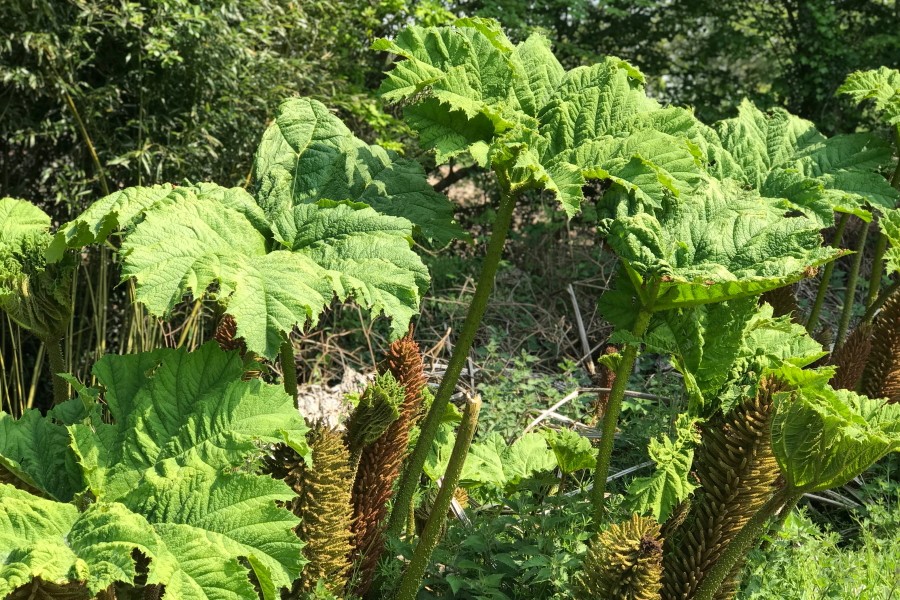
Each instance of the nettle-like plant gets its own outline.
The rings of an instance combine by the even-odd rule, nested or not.
[[[809,336],[822,303],[817,301],[804,328],[758,299],[815,274],[847,252],[823,245],[820,230],[839,219],[837,241],[851,214],[868,222],[878,213],[886,245],[897,243],[896,192],[880,173],[891,161],[890,147],[870,133],[825,138],[809,123],[778,110],[767,114],[744,102],[736,117],[708,127],[683,108],[664,107],[646,96],[640,71],[618,58],[565,72],[541,35],[513,45],[494,21],[464,18],[447,27],[411,28],[374,46],[398,56],[381,89],[386,100],[402,103],[405,118],[440,163],[461,155],[494,173],[501,199],[475,293],[445,375],[429,407],[418,349],[412,339],[396,340],[375,381],[361,394],[341,433],[316,423],[313,433],[291,404],[297,390],[292,329],[313,323],[335,297],[390,316],[392,337],[404,335],[430,279],[412,244],[414,235],[441,244],[460,234],[447,201],[431,189],[419,164],[358,140],[319,102],[294,98],[282,104],[257,151],[252,191],[209,184],[127,188],[101,199],[51,237],[48,219],[20,200],[0,202],[0,307],[57,347],[72,308],[67,278],[76,248],[107,243],[119,250],[123,277],[152,315],[166,317],[187,297],[208,298],[224,317],[217,340],[242,352],[206,347],[103,358],[95,365],[96,390],[74,382],[79,397],[70,400],[62,377],[53,411],[0,418],[0,591],[9,594],[130,595],[188,598],[276,597],[287,587],[293,595],[415,598],[460,480],[502,494],[530,476],[558,468],[565,477],[594,468],[592,524],[596,532],[579,590],[638,598],[726,598],[733,591],[743,557],[776,515],[790,509],[802,494],[839,486],[900,445],[900,406],[857,394],[856,390],[896,390],[896,338],[874,335],[869,346],[883,355],[868,377],[878,386],[851,382],[835,391],[835,371],[864,372],[832,357],[837,366],[811,367],[829,353]],[[618,277],[599,302],[620,349],[602,359],[614,382],[604,406],[597,451],[575,434],[529,434],[510,446],[496,436],[471,444],[481,400],[468,401],[454,441],[448,404],[485,311],[516,204],[533,193],[551,192],[569,217],[578,212],[587,182],[601,181],[598,231],[619,261]],[[617,423],[630,374],[640,352],[663,353],[683,376],[690,402],[675,423],[675,435],[649,442],[656,471],[631,483],[623,507],[637,515],[625,523],[611,523],[605,492]],[[442,483],[396,592],[374,579],[387,537],[416,532],[409,511],[423,472]],[[879,71],[878,86],[856,82],[857,98],[873,97],[892,117],[894,74]],[[900,303],[888,295],[871,303],[872,330],[896,331]],[[284,393],[247,372],[280,356]],[[895,246],[884,253],[890,269],[896,268]],[[845,301],[839,343],[850,320]]]
[[[502,198],[478,287],[444,380],[424,424],[420,442],[407,465],[390,525],[395,534],[402,530],[408,505],[483,312],[515,203],[529,190],[548,190],[570,216],[579,210],[584,183],[594,179],[609,182],[598,203],[601,235],[620,261],[615,287],[600,300],[603,312],[615,327],[621,351],[603,359],[616,376],[603,417],[593,488],[595,526],[606,527],[605,486],[621,402],[637,355],[642,351],[667,354],[683,376],[691,401],[676,440],[656,440],[651,453],[659,469],[650,477],[635,481],[626,502],[634,510],[671,523],[670,555],[686,554],[695,571],[666,573],[668,598],[727,596],[728,579],[769,518],[794,503],[797,493],[840,483],[897,447],[896,413],[876,400],[866,401],[834,392],[827,382],[835,371],[803,375],[816,384],[800,385],[792,374],[828,354],[787,317],[774,316],[757,298],[812,276],[846,252],[823,245],[820,230],[839,218],[837,241],[850,214],[869,222],[875,212],[890,216],[898,194],[879,172],[892,161],[890,148],[874,134],[824,137],[812,124],[779,109],[767,114],[745,101],[735,117],[711,127],[698,122],[689,110],[662,106],[644,96],[641,72],[618,58],[564,72],[540,35],[512,45],[494,22],[465,18],[448,27],[409,28],[392,41],[379,40],[374,47],[399,56],[381,89],[386,99],[403,103],[405,116],[440,162],[461,154],[495,173]],[[789,461],[813,461],[806,448],[777,424],[789,419],[810,429],[816,413],[835,427],[820,430],[817,451],[838,465],[842,476],[798,485],[787,471]],[[676,510],[695,490],[688,478],[696,448],[701,463],[724,447],[750,453],[711,467],[697,492],[697,505]],[[847,462],[842,440],[853,439],[856,426],[865,428],[873,451],[858,462]],[[703,525],[725,516],[732,519],[716,540]],[[722,481],[730,482],[719,513],[708,512]],[[787,417],[787,399],[803,397],[808,411]],[[698,557],[678,540],[691,539],[713,553]],[[850,314],[845,307],[838,338],[842,340]],[[814,326],[822,301],[817,301],[807,324]],[[690,580],[687,591],[678,591],[681,580]],[[617,584],[596,582],[596,586],[618,589]]]
[[[256,472],[266,444],[282,443],[307,456],[306,425],[281,388],[257,380],[241,381],[246,368],[236,352],[226,353],[210,343],[192,353],[167,349],[131,356],[106,356],[95,364],[94,373],[103,390],[80,388],[79,397],[59,405],[43,416],[33,409],[18,420],[0,414],[0,468],[4,474],[0,492],[0,596],[33,597],[41,590],[53,597],[55,586],[65,586],[70,597],[115,596],[115,587],[134,586],[175,598],[278,597],[278,590],[294,581],[303,565],[301,541],[289,530],[299,521],[277,504],[293,497],[287,485]]]
[[[69,401],[62,359],[53,362],[57,406],[44,417],[33,411],[16,421],[3,414],[0,439],[0,497],[4,500],[4,527],[0,539],[0,591],[4,594],[128,595],[133,587],[166,598],[277,598],[281,589],[291,588],[305,562],[302,541],[293,531],[299,520],[281,506],[306,514],[324,501],[317,490],[329,490],[328,464],[321,458],[321,475],[307,446],[307,426],[295,408],[293,328],[313,323],[335,297],[391,317],[394,338],[404,334],[430,281],[427,270],[412,248],[413,236],[444,243],[461,232],[453,222],[449,202],[432,190],[419,164],[358,140],[319,102],[300,99],[285,101],[258,148],[253,192],[209,184],[125,188],[98,201],[51,237],[48,217],[26,202],[4,199],[0,205],[2,309],[57,350],[72,313],[72,251],[87,244],[113,244],[120,252],[123,279],[134,286],[134,297],[154,315],[165,317],[186,298],[207,296],[225,317],[221,340],[242,352],[222,352],[215,343],[190,352],[171,350],[102,358],[92,370],[99,387],[88,389],[70,378],[80,398]],[[270,450],[317,477],[305,477],[292,492],[290,476],[278,481],[260,473],[275,471]],[[285,389],[289,394],[254,379],[260,362],[280,356]],[[326,590],[344,588],[347,569],[334,571],[315,556]],[[296,530],[313,543],[312,552],[329,545],[312,519]],[[315,429],[313,448],[328,455],[335,436]],[[348,537],[352,480],[336,486],[344,489]],[[313,576],[297,583],[300,592],[321,588]],[[402,436],[391,445],[395,464],[406,449]],[[343,479],[356,470],[344,464]]]
[[[46,346],[53,375],[54,398],[56,403],[64,401],[68,393],[67,384],[59,376],[65,369],[61,343],[71,320],[74,306],[72,285],[74,262],[71,257],[58,264],[49,264],[43,255],[53,239],[49,232],[51,218],[37,207],[26,201],[3,197],[0,201],[0,307],[15,322],[38,337]]]

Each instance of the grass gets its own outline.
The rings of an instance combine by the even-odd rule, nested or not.
[[[751,553],[744,579],[740,600],[811,600],[826,599],[889,600],[900,598],[900,511],[897,504],[900,495],[896,495],[892,504],[881,502],[868,505],[866,516],[858,517],[858,529],[854,535],[846,537],[826,526],[817,525],[810,517],[807,510],[796,512],[789,517],[782,531],[775,535],[768,550],[756,550]]]

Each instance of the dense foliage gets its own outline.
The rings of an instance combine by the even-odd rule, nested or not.
[[[900,447],[900,283],[900,72],[887,68],[851,73],[838,92],[873,108],[874,130],[826,136],[809,120],[742,99],[730,117],[708,124],[689,109],[665,105],[648,95],[646,76],[629,61],[603,56],[582,67],[558,58],[540,32],[512,42],[497,21],[476,17],[454,20],[438,5],[429,5],[393,37],[377,39],[372,48],[393,57],[379,91],[438,164],[483,171],[500,196],[470,302],[435,392],[426,387],[426,364],[412,328],[432,279],[423,256],[466,236],[449,202],[430,185],[421,162],[360,138],[320,100],[294,97],[280,103],[259,144],[242,188],[230,173],[216,172],[226,183],[158,183],[111,189],[70,88],[61,88],[105,194],[60,224],[29,200],[0,199],[0,304],[10,324],[34,335],[49,359],[54,398],[36,409],[0,413],[0,593],[13,597],[186,598],[421,598],[612,597],[669,600],[732,598],[749,553],[803,500],[849,484]],[[482,398],[453,401],[488,307],[516,216],[549,196],[560,214],[590,223],[592,250],[607,256],[611,267],[601,293],[591,298],[610,327],[602,357],[588,368],[597,398],[589,426],[553,412],[578,395],[578,387],[508,440],[497,431],[475,438]],[[380,325],[391,346],[364,389],[322,420],[298,392],[298,335],[315,330],[324,314],[349,304],[391,321]],[[107,354],[99,344],[89,377],[73,374],[75,331],[87,327],[79,278],[88,256],[102,260],[101,288],[120,277],[135,326],[169,322],[162,344],[144,335],[144,351]],[[626,443],[650,461],[616,473],[632,385],[643,387],[639,361],[648,356],[678,376],[663,428],[630,433]],[[187,17],[172,29],[147,27],[154,36],[232,34],[228,15],[179,5]],[[820,317],[836,268],[847,275],[837,330],[824,339]],[[145,57],[169,68],[183,64],[183,52],[162,44]],[[381,6],[361,16],[389,28],[403,6]],[[131,11],[123,23],[143,29],[143,4],[108,8]],[[800,303],[794,290],[817,277],[816,300]],[[204,313],[217,324],[214,343],[188,343],[204,337]],[[353,57],[353,30],[328,29]],[[866,293],[857,295],[863,255],[870,255]],[[585,363],[595,359],[578,315]],[[30,353],[13,337],[17,368]],[[854,251],[844,249],[844,230],[855,227]],[[367,329],[364,341],[374,362],[373,340]],[[650,466],[620,487],[616,480]]]

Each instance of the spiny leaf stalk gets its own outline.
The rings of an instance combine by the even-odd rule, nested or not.
[[[450,505],[455,493],[475,431],[482,402],[480,397],[476,396],[467,402],[454,445],[441,486],[410,562],[401,580],[396,596],[396,600],[414,600],[421,585],[425,570],[433,552],[439,541]]]
[[[610,392],[602,422],[602,435],[597,455],[592,496],[595,524],[602,524],[606,517],[606,505],[605,501],[606,481],[608,475],[614,441],[614,437],[625,389],[639,351],[639,344],[634,342],[625,345],[617,366],[614,383]],[[645,303],[640,309],[631,332],[634,338],[639,339],[644,335],[649,326],[653,308],[659,288],[659,279],[650,284],[644,292]]]
[[[518,196],[502,191],[501,202],[486,251],[485,258],[471,303],[448,365],[430,408],[422,424],[419,439],[403,471],[394,506],[389,519],[388,532],[398,536],[406,526],[410,503],[417,487],[428,455],[451,396],[455,388],[487,306],[501,258]]]

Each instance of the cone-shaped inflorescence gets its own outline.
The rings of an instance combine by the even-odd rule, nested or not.
[[[713,419],[703,430],[695,461],[696,469],[701,485],[693,500],[690,513],[684,523],[666,540],[663,598],[667,600],[685,600],[693,597],[698,585],[714,563],[722,557],[728,545],[752,516],[765,504],[776,490],[779,479],[779,469],[771,448],[771,420],[774,408],[773,399],[780,386],[774,378],[760,381],[756,397],[745,399],[726,416]],[[736,582],[726,580],[716,597],[721,599],[729,598]]]
[[[872,347],[872,326],[864,322],[859,324],[842,345],[833,352],[829,362],[839,369],[830,382],[834,389],[855,390],[862,377],[864,371],[867,365]]]
[[[352,508],[351,503],[351,470],[349,464],[349,454],[341,433],[320,423],[309,434],[313,466],[303,465],[291,470],[287,480],[299,495],[292,501],[292,511],[302,520],[297,529],[297,535],[306,542],[302,552],[308,561],[295,585],[294,592],[310,592],[316,589],[317,583],[321,579],[327,589],[341,597],[350,573],[351,531]]]
[[[583,571],[578,577],[576,596],[583,599],[659,600],[662,581],[662,559],[663,545],[660,535],[660,527],[653,519],[634,515],[630,521],[612,525],[597,537],[584,559]]]
[[[900,293],[894,293],[884,304],[874,324],[872,343],[872,348],[862,381],[862,391],[871,398],[886,398],[891,402],[900,402]]]
[[[224,314],[221,318],[218,324],[214,335],[214,339],[223,350],[227,351],[240,350],[242,354],[246,351],[246,347],[242,338],[236,337],[237,324],[234,318],[228,314]]]
[[[359,559],[356,593],[364,595],[371,586],[377,564],[384,547],[384,530],[388,504],[392,497],[395,483],[408,450],[410,431],[421,415],[423,407],[423,393],[426,383],[419,345],[408,336],[392,343],[387,357],[382,365],[382,369],[391,375],[405,392],[399,410],[399,417],[389,425],[383,435],[362,450],[353,490],[355,556]]]
[[[346,422],[346,440],[351,456],[351,465],[357,465],[364,448],[374,442],[385,433],[390,425],[398,419],[406,393],[389,370],[376,376],[375,380],[365,388],[356,407]]]
[[[799,307],[796,297],[796,284],[781,287],[768,291],[761,296],[761,301],[770,304],[773,309],[773,315],[777,317],[786,316],[790,316],[792,321],[799,323]]]

